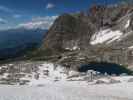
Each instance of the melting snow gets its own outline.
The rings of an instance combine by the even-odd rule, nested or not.
[[[30,85],[43,84],[48,82],[48,83],[52,81],[59,80],[65,80],[67,78],[67,74],[65,73],[66,69],[65,71],[64,67],[57,65],[55,65],[51,63],[45,63],[39,66],[39,71],[36,72],[38,73],[34,73],[31,75],[33,75],[31,80],[30,81],[29,85],[30,83]],[[36,78],[37,76],[37,80]]]
[[[125,26],[125,28],[128,28],[130,24],[130,20],[128,20]]]
[[[133,46],[131,46],[127,48],[132,49],[133,49]]]
[[[7,73],[3,73],[5,74],[1,77],[3,78],[7,78],[9,74]]]
[[[77,46],[73,46],[71,49],[71,47],[67,47],[64,49],[72,51],[76,50],[80,50],[81,49]]]
[[[101,31],[93,35],[90,43],[93,45],[100,44],[105,42],[108,41],[108,43],[112,42],[120,38],[123,34],[120,30],[118,30],[114,31],[110,29],[105,29],[107,30],[99,30]]]

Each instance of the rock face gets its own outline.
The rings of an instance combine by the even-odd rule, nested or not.
[[[133,9],[132,5],[126,4],[119,4],[121,5],[105,6],[92,6],[89,11],[76,14],[64,14],[60,16],[56,19],[54,23],[47,33],[46,37],[43,44],[39,50],[45,55],[41,56],[46,56],[45,54],[50,54],[48,55],[47,56],[49,57],[54,55],[55,61],[59,63],[71,65],[75,65],[75,67],[82,64],[86,64],[93,61],[102,62],[110,62],[120,64],[127,65],[131,68],[132,63],[133,59]]]
[[[63,14],[65,15],[60,16],[55,22],[47,34],[47,35],[44,41],[45,41],[44,44],[44,48],[46,47],[50,49],[54,49],[55,51],[69,49],[78,49],[78,47],[82,47],[84,45],[88,45],[91,37],[91,33],[93,33],[91,27],[87,25],[87,22],[83,21],[84,17],[83,19],[79,17],[80,18],[75,18],[74,16],[67,14]],[[87,42],[88,40],[88,44]]]

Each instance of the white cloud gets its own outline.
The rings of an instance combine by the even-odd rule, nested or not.
[[[1,18],[0,19],[0,24],[6,24],[7,22],[5,19]]]
[[[55,7],[55,5],[51,3],[49,3],[46,5],[46,9],[51,9]]]
[[[13,10],[5,6],[1,5],[0,6],[0,11],[8,12],[9,13],[13,12]]]
[[[29,29],[38,29],[36,28],[45,29],[49,29],[51,25],[52,25],[54,21],[57,17],[58,16],[46,16],[44,17],[40,17],[32,18],[32,20],[30,22],[24,23],[19,24],[18,27],[23,27]]]

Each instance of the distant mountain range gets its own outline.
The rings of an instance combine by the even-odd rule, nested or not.
[[[44,38],[45,32],[48,30],[38,29],[33,29],[19,28],[15,28],[17,29],[12,29],[0,31],[0,58],[1,60],[10,58],[17,57],[24,54],[26,51],[27,53],[27,50],[34,48],[35,48],[41,45],[42,39]]]

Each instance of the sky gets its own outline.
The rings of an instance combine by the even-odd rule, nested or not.
[[[114,3],[118,0],[0,0],[0,30],[4,30],[6,29],[20,27],[35,28],[40,27],[44,29],[48,29],[52,24],[56,18],[60,15],[64,13],[72,13],[87,10],[90,6],[90,5],[95,3],[100,4],[107,4]]]

